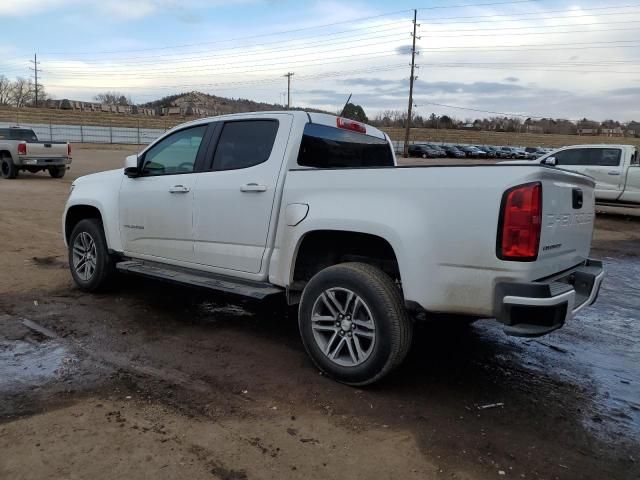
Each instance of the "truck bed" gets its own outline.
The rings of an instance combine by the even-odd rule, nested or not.
[[[594,218],[594,182],[588,177],[538,165],[452,165],[446,166],[405,166],[384,168],[294,169],[289,171],[286,180],[283,205],[298,203],[309,204],[309,214],[303,223],[306,228],[324,228],[363,231],[389,239],[403,274],[402,280],[405,297],[433,311],[438,311],[492,315],[493,284],[498,281],[534,281],[574,267],[588,258]],[[541,181],[543,203],[541,237],[538,258],[532,262],[502,261],[496,255],[497,230],[503,194],[509,187]],[[582,191],[582,207],[574,210],[572,197],[574,189]],[[434,282],[424,286],[425,271]]]

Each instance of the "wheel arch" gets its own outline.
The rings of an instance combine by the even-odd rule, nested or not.
[[[64,235],[65,241],[68,246],[72,232],[75,227],[81,220],[88,219],[97,219],[102,222],[103,219],[102,214],[97,207],[90,205],[79,204],[81,205],[73,205],[68,208],[65,214],[64,223]]]
[[[300,293],[306,284],[316,273],[332,265],[349,262],[359,262],[369,264],[379,268],[400,284],[401,279],[399,262],[391,242],[379,235],[357,231],[343,230],[320,229],[308,231],[300,237],[295,247],[289,274],[289,300],[291,304],[299,302]]]

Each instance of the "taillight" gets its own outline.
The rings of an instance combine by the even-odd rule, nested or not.
[[[67,147],[67,156],[70,157],[72,152],[71,144],[69,142],[67,145],[68,149]]]
[[[523,261],[532,261],[537,259],[540,240],[542,207],[542,186],[540,182],[536,182],[515,187],[505,192],[502,201],[498,231],[497,252],[497,257],[504,260]]]
[[[27,148],[26,143],[19,143],[17,149],[18,155],[26,155],[27,153]]]
[[[359,122],[344,118],[338,116],[337,121],[337,127],[340,128],[357,132],[365,134],[366,132],[366,126]]]

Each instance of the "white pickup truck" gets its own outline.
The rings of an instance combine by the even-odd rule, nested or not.
[[[640,157],[637,146],[632,145],[595,144],[591,145],[575,145],[561,148],[538,158],[532,162],[545,164],[591,176],[596,181],[596,199],[597,203],[640,204]]]
[[[402,362],[411,344],[415,314],[498,318],[508,335],[535,336],[554,331],[595,300],[604,274],[601,262],[588,258],[594,222],[594,181],[588,177],[540,165],[440,166],[397,166],[389,137],[374,127],[328,115],[293,111],[231,115],[188,122],[166,133],[139,154],[126,158],[126,168],[81,177],[74,182],[64,213],[63,224],[72,276],[81,290],[100,290],[119,271],[256,298],[280,295],[292,305],[299,304],[299,328],[306,351],[322,371],[345,384],[362,385],[377,381]]]

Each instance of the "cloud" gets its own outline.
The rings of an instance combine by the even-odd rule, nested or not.
[[[504,77],[504,81],[510,82],[514,83],[519,81],[519,79],[518,77],[510,76],[505,78]]]
[[[396,47],[395,52],[399,55],[411,55],[413,49],[412,45],[401,45],[403,46]]]
[[[609,90],[605,93],[608,95],[617,96],[633,96],[640,97],[640,87],[629,87],[627,88],[621,88]]]
[[[200,9],[248,4],[261,2],[261,0],[19,0],[0,0],[0,17],[6,16],[21,17],[40,15],[54,11],[67,14],[72,9],[82,9],[83,13],[89,16],[96,14],[102,17],[129,20],[135,20],[159,13],[170,13],[180,20],[189,23],[199,22],[198,16],[189,10]]]

